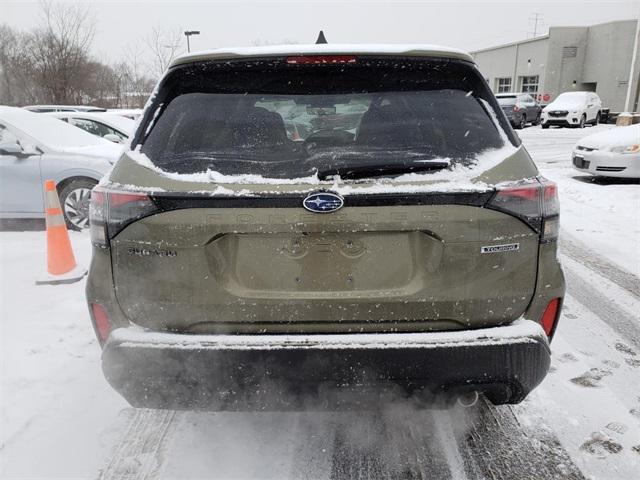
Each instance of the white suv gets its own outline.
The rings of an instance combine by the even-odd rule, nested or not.
[[[576,127],[584,128],[586,124],[590,123],[594,125],[598,124],[600,120],[602,104],[601,100],[597,94],[592,92],[566,92],[561,94],[551,103],[546,106],[542,111],[542,128],[547,128],[552,125]]]

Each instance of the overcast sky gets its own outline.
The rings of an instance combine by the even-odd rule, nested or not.
[[[637,18],[640,12],[640,0],[624,0],[532,1],[528,0],[448,2],[438,1],[405,2],[375,1],[324,2],[300,0],[292,2],[244,1],[227,2],[209,1],[116,1],[94,0],[76,1],[54,0],[87,5],[95,21],[96,31],[93,47],[94,53],[103,60],[119,60],[127,46],[143,44],[142,40],[154,26],[202,31],[201,35],[192,39],[192,51],[225,46],[253,45],[257,42],[280,43],[284,40],[300,43],[314,43],[318,30],[323,29],[330,43],[431,43],[471,50],[531,37],[533,29],[533,13],[542,14],[538,32],[546,33],[549,26],[586,25],[615,20]],[[40,4],[36,1],[0,0],[0,20],[22,30],[36,26],[40,18]]]

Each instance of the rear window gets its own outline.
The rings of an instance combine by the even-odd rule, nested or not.
[[[498,95],[497,100],[500,106],[507,105],[515,105],[517,102],[517,97],[515,96],[499,96]]]
[[[274,178],[292,178],[305,177],[337,166],[398,164],[400,168],[409,163],[444,159],[452,163],[472,163],[481,152],[502,147],[507,142],[517,143],[501,116],[495,116],[496,103],[483,80],[473,65],[460,61],[433,59],[360,57],[347,63],[323,64],[294,63],[284,58],[261,60],[198,63],[176,68],[165,77],[151,106],[147,111],[134,141],[155,165],[168,172],[193,173],[211,170],[227,175],[252,174]]]

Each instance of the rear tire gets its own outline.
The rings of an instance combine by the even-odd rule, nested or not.
[[[598,112],[595,119],[594,124],[594,126],[599,124],[601,120],[601,114],[602,113]]]
[[[541,116],[542,115],[538,114],[534,121],[532,123],[533,126],[536,126],[540,124],[541,122]]]
[[[516,129],[524,129],[526,125],[526,115],[522,115],[519,123],[516,125]]]
[[[72,230],[80,231],[89,227],[89,204],[92,188],[98,183],[93,180],[82,178],[72,180],[64,185],[59,192],[59,198],[64,217],[68,228]]]

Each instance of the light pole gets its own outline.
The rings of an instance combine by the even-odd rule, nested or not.
[[[193,35],[199,35],[200,33],[200,31],[185,31],[184,34],[186,36],[187,44],[187,49],[189,53],[190,51],[190,42],[189,37]]]

